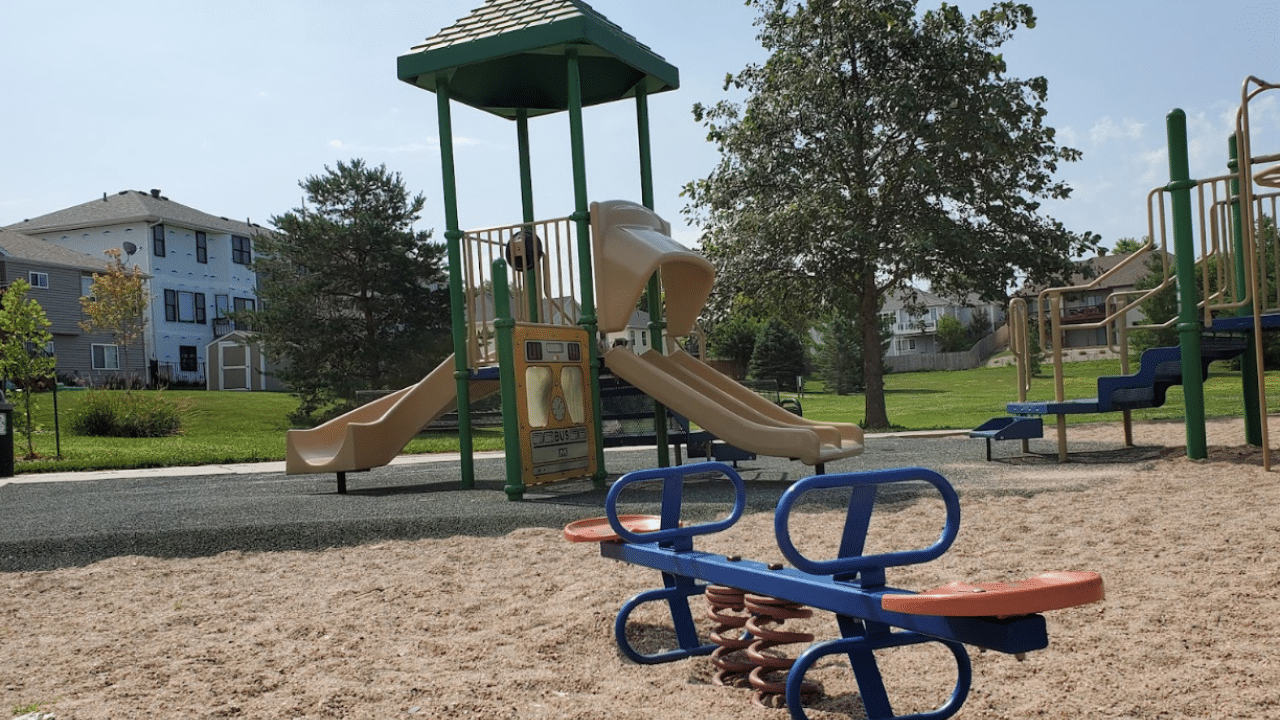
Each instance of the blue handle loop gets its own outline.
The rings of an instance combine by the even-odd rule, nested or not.
[[[606,514],[612,529],[624,542],[640,544],[688,539],[694,536],[720,532],[732,526],[744,513],[746,502],[745,485],[741,477],[727,464],[716,462],[705,462],[675,467],[649,469],[628,473],[614,483],[608,492],[605,503]],[[680,527],[680,517],[683,481],[688,476],[704,473],[718,473],[728,478],[734,488],[735,495],[733,508],[729,516],[719,521]],[[618,519],[617,502],[624,488],[632,483],[660,478],[663,482],[661,510],[661,529],[649,532],[635,533],[622,526]]]
[[[777,506],[775,517],[775,532],[780,551],[793,566],[807,573],[821,575],[837,575],[926,562],[937,558],[946,552],[957,536],[960,522],[960,507],[958,497],[950,483],[940,474],[924,468],[899,468],[851,473],[813,476],[796,482],[784,493]],[[933,485],[940,493],[946,509],[945,526],[937,541],[927,548],[870,555],[859,554],[825,561],[813,560],[803,555],[793,544],[789,528],[789,521],[793,506],[806,493],[813,490],[846,487],[856,488],[923,480]],[[873,491],[862,503],[851,502],[841,547],[862,548],[874,499]]]

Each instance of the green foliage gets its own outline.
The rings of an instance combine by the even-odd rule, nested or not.
[[[955,317],[948,315],[944,315],[937,320],[936,327],[936,335],[939,345],[939,350],[944,353],[959,352],[966,350],[973,344],[969,342],[969,335],[965,326]]]
[[[762,325],[753,319],[741,314],[732,315],[726,320],[715,325],[707,340],[710,352],[715,358],[733,361],[741,376],[745,375],[754,352],[756,339]]]
[[[32,418],[34,387],[39,380],[52,376],[56,365],[56,358],[44,350],[53,341],[48,329],[51,324],[39,303],[25,297],[31,286],[26,281],[19,279],[11,283],[0,300],[0,377],[10,379],[26,388],[22,394],[23,408],[22,419],[14,424],[25,438],[27,446],[26,457],[34,457],[35,453],[32,437],[37,427]]]
[[[119,349],[119,363],[122,373],[127,377],[133,369],[128,360],[130,346],[141,341],[147,324],[147,306],[149,298],[146,288],[146,276],[137,265],[128,270],[122,261],[120,248],[111,248],[104,252],[110,258],[106,273],[94,273],[90,296],[80,298],[80,303],[87,320],[79,324],[86,333],[104,332],[110,334]]]
[[[774,318],[761,325],[749,366],[749,375],[755,380],[777,380],[779,389],[792,391],[796,390],[796,377],[806,372],[806,355],[804,345],[799,336],[782,320]]]
[[[304,206],[270,219],[279,232],[258,236],[255,266],[259,279],[260,308],[244,317],[261,336],[269,356],[280,365],[277,375],[301,398],[295,419],[305,425],[354,405],[356,390],[395,389],[421,377],[447,355],[450,325],[443,246],[429,242],[430,232],[413,229],[426,202],[421,194],[410,196],[400,175],[357,159],[300,182],[307,196]]]
[[[1028,372],[1030,377],[1035,377],[1040,376],[1042,369],[1042,364],[1044,357],[1044,353],[1040,341],[1040,336],[1037,322],[1029,318],[1027,331],[1028,349]]]
[[[156,438],[176,435],[181,433],[183,412],[178,403],[170,401],[159,393],[100,391],[86,391],[78,411],[72,417],[70,424],[72,431],[80,435],[106,437],[131,438]]]
[[[859,333],[855,323],[848,317],[836,314],[831,316],[817,327],[821,338],[821,344],[817,349],[817,362],[826,388],[841,396],[862,390],[864,386],[863,357]]]
[[[970,322],[966,328],[970,347],[988,335],[992,332],[992,324],[990,316],[986,310],[975,310],[972,314]]]
[[[1146,246],[1147,242],[1146,238],[1140,241],[1133,238],[1122,238],[1116,241],[1113,250],[1117,255],[1124,254],[1131,254],[1140,250]]]
[[[814,318],[834,310],[856,320],[865,348],[879,344],[878,312],[885,296],[916,279],[928,280],[941,295],[1003,297],[1015,278],[1042,285],[1072,275],[1071,257],[1088,254],[1097,243],[1096,235],[1075,235],[1042,213],[1042,200],[1067,198],[1070,188],[1053,177],[1060,163],[1077,160],[1080,152],[1056,144],[1054,130],[1043,124],[1048,81],[1040,77],[1023,80],[1010,77],[999,49],[1019,27],[1035,25],[1030,6],[1003,1],[969,18],[953,5],[918,14],[915,1],[801,2],[794,0],[748,0],[761,13],[757,23],[768,60],[727,77],[726,89],[747,95],[744,106],[727,100],[693,108],[722,157],[709,176],[686,185],[687,215],[705,229],[701,247],[718,271],[716,308],[724,297],[750,296],[785,318]],[[867,426],[888,426],[881,357],[865,357]]]
[[[1150,296],[1141,306],[1144,324],[1160,324],[1175,318],[1178,313],[1176,286],[1172,283]],[[1136,357],[1148,348],[1178,345],[1177,329],[1172,323],[1169,327],[1158,329],[1144,329],[1130,332],[1129,351]],[[1135,289],[1148,290],[1157,287],[1164,281],[1163,262],[1159,255],[1153,253],[1146,263],[1148,272],[1135,282]]]

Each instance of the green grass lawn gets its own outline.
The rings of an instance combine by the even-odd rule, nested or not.
[[[285,452],[286,417],[296,406],[296,399],[286,394],[165,390],[160,394],[187,407],[185,431],[177,437],[148,439],[78,437],[69,432],[70,421],[85,393],[60,391],[58,397],[61,432],[61,459],[56,458],[52,394],[38,394],[36,449],[43,459],[18,462],[18,473],[117,468],[129,468],[283,460]],[[949,428],[972,428],[993,417],[1003,415],[1006,402],[1016,400],[1016,372],[1011,366],[963,371],[892,374],[886,377],[886,399],[889,418],[896,428],[911,430]],[[805,416],[817,420],[861,423],[864,413],[863,395],[838,396],[821,392],[821,384],[809,381],[801,401]],[[1206,416],[1238,416],[1243,413],[1240,373],[1215,367],[1205,385]],[[1119,374],[1118,360],[1068,363],[1066,367],[1066,398],[1094,397],[1098,376]],[[404,449],[408,453],[457,451],[458,441],[455,431],[420,434]],[[1178,419],[1183,416],[1181,387],[1173,387],[1163,408],[1133,412],[1135,420]],[[502,450],[501,428],[479,428],[475,434],[476,450]],[[1028,399],[1049,401],[1054,395],[1052,376],[1035,378]],[[1269,412],[1280,411],[1280,373],[1268,373]],[[1117,420],[1119,413],[1067,416],[1070,423]],[[14,437],[19,456],[26,453],[24,437]],[[21,394],[14,394],[11,398],[21,412]]]
[[[16,472],[51,472],[88,469],[133,468],[284,460],[287,415],[297,407],[297,399],[285,393],[206,392],[202,391],[168,390],[154,392],[185,407],[183,434],[166,438],[112,438],[71,435],[70,419],[87,393],[82,391],[58,392],[59,432],[55,433],[52,393],[36,395],[39,410],[35,419],[39,432],[34,436],[35,448],[41,459],[17,462]],[[459,443],[455,432],[424,433],[410,443],[405,452],[414,453],[456,451]],[[474,444],[477,450],[502,449],[501,430],[482,428],[476,431]],[[26,453],[25,437],[17,434],[14,445],[19,458]],[[15,404],[15,414],[22,411],[22,394],[12,393],[9,400]],[[60,436],[61,459],[56,458]]]
[[[931,429],[972,428],[995,416],[1005,415],[1005,403],[1017,400],[1015,368],[1009,367],[886,375],[886,401],[889,420],[898,429],[916,430]],[[863,395],[835,396],[822,392],[820,383],[806,382],[806,395],[801,398],[805,417],[819,420],[861,423],[864,416],[864,399]],[[1206,413],[1209,417],[1242,415],[1243,411],[1240,372],[1213,367],[1205,385]],[[1096,381],[1099,376],[1121,374],[1118,359],[1066,363],[1064,377],[1065,397],[1069,399],[1096,397]],[[1179,419],[1184,414],[1182,388],[1178,385],[1169,390],[1164,407],[1133,412],[1134,420]],[[1051,366],[1045,366],[1046,376],[1034,378],[1028,396],[1029,400],[1054,400],[1054,386]],[[1280,372],[1267,374],[1269,411],[1280,411]],[[1068,415],[1068,423],[1100,422],[1119,419],[1119,413]]]

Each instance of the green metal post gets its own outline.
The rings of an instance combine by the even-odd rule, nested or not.
[[[1258,384],[1258,369],[1256,357],[1256,344],[1259,340],[1254,332],[1247,335],[1247,347],[1241,358],[1242,397],[1244,409],[1246,443],[1256,446],[1262,446],[1261,412],[1257,390]],[[1234,251],[1234,268],[1237,292],[1242,294],[1251,293],[1252,285],[1246,269],[1246,252],[1240,202],[1240,184],[1237,176],[1230,181],[1230,193],[1232,240]],[[1239,170],[1237,138],[1233,133],[1228,140],[1229,161],[1227,166],[1233,174]],[[1258,299],[1250,295],[1250,303],[1238,309],[1237,316],[1253,316]]]
[[[595,303],[590,231],[589,203],[586,178],[585,145],[583,124],[581,83],[578,52],[572,48],[567,51],[567,82],[575,206],[571,219],[576,223],[581,294],[581,310],[579,323],[586,331],[590,362],[590,390],[594,421],[590,430],[596,454],[597,470],[593,476],[594,486],[603,489],[607,475],[602,438],[602,411],[599,378],[598,318]]]
[[[639,161],[642,203],[651,210],[655,207],[652,166],[647,87],[642,80],[636,89],[637,123],[639,146]],[[652,348],[659,353],[663,352],[666,323],[662,311],[660,273],[655,272],[648,281],[648,308],[649,318],[648,329]],[[667,410],[661,403],[654,401],[654,419],[655,441],[657,448],[657,462],[659,467],[667,467],[671,464],[667,430]]]
[[[447,252],[450,276],[449,282],[458,415],[461,485],[465,490],[474,487],[474,467],[472,429],[470,423],[469,374],[461,244],[463,236],[458,220],[456,178],[452,138],[449,86],[446,79],[440,76],[436,81],[436,88],[443,187],[443,202],[445,213]]]
[[[1201,364],[1201,323],[1198,310],[1198,297],[1195,267],[1195,252],[1190,191],[1197,184],[1189,178],[1188,150],[1185,112],[1176,108],[1167,117],[1170,182],[1165,188],[1171,195],[1179,314],[1177,328],[1179,334],[1185,409],[1187,456],[1192,459],[1205,459],[1207,455],[1203,382]]]
[[[518,111],[517,121],[518,146],[523,215],[521,220],[525,223],[533,223],[536,218],[534,209],[527,110],[522,108]],[[531,322],[539,322],[540,305],[539,300],[537,266],[535,262],[525,270],[524,278],[526,290],[528,313]]]
[[[522,500],[525,487],[523,482],[520,431],[518,412],[516,367],[514,357],[514,334],[515,322],[512,316],[506,262],[500,258],[492,263],[492,276],[494,280],[495,316],[494,324],[499,361],[505,454],[506,484],[504,489],[510,500]]]

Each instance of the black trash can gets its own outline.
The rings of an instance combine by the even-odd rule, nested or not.
[[[13,477],[15,473],[14,440],[13,415],[14,405],[9,402],[2,392],[0,392],[0,477]]]

